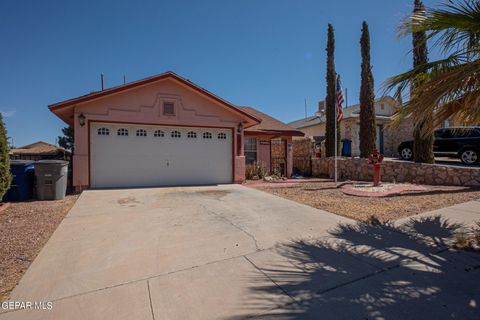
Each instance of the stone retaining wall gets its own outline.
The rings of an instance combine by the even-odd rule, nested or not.
[[[387,182],[404,182],[421,184],[440,185],[467,186],[480,186],[480,168],[476,167],[458,167],[433,164],[421,164],[410,162],[388,161],[383,161],[381,169],[381,180]],[[371,181],[373,178],[373,168],[366,159],[338,158],[338,174],[339,180],[348,180]],[[326,176],[334,178],[334,158],[312,158],[312,175],[317,177]]]

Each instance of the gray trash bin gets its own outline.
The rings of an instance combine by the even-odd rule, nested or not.
[[[68,172],[68,161],[58,160],[41,160],[34,163],[35,172],[37,189],[37,200],[60,200],[65,197],[67,184]]]

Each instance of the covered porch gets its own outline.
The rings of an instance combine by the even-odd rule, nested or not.
[[[280,176],[291,177],[293,166],[292,141],[292,136],[285,136],[245,134],[244,141],[244,150],[246,166],[256,164],[260,165],[265,168],[268,174],[274,174]]]
[[[250,127],[244,131],[243,141],[245,161],[245,165],[248,166],[256,164],[262,166],[269,175],[275,174],[279,176],[290,177],[293,171],[293,145],[292,141],[294,136],[303,137],[304,133],[289,126],[280,121],[269,116],[255,109],[248,107],[239,107],[243,110],[262,120],[260,124]]]

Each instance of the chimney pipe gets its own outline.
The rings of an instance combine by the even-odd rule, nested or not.
[[[319,101],[318,106],[318,112],[322,113],[323,112],[325,111],[325,101]]]
[[[101,75],[101,90],[104,91],[104,76],[102,72]]]

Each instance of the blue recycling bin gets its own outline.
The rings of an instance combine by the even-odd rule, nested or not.
[[[351,157],[351,147],[352,141],[348,139],[343,139],[342,142],[342,156],[347,157]]]
[[[10,169],[12,176],[12,181],[9,189],[5,195],[4,200],[12,202],[26,201],[33,198],[34,176],[34,170],[33,161],[19,160],[12,160],[10,164]]]

